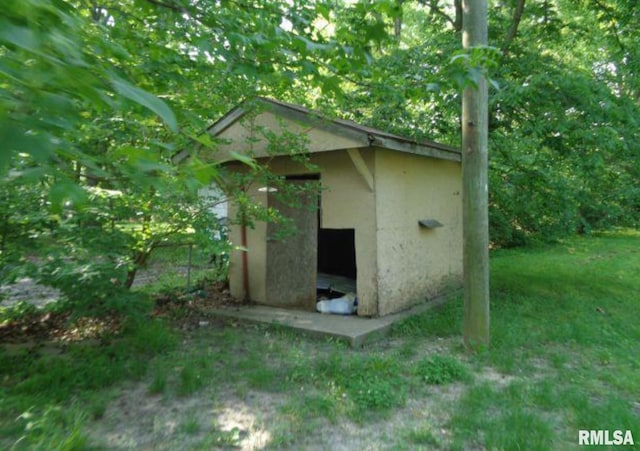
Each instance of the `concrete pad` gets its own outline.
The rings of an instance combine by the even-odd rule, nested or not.
[[[366,318],[355,316],[347,316],[328,314],[258,305],[236,306],[221,307],[210,312],[214,314],[223,317],[247,321],[279,325],[291,328],[306,333],[319,336],[334,337],[348,341],[352,347],[360,347],[366,342],[383,337],[390,331],[392,324],[413,315],[419,314],[442,304],[446,301],[447,296],[441,296],[402,312],[378,318]]]

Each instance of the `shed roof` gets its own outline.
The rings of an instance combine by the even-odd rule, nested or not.
[[[382,130],[361,125],[349,120],[327,118],[320,113],[300,106],[262,97],[257,97],[251,100],[243,102],[207,128],[208,133],[215,137],[223,136],[225,131],[235,124],[252,111],[269,111],[279,117],[322,130],[344,137],[354,144],[351,148],[360,148],[379,147],[396,151],[452,161],[461,161],[461,152],[458,148],[428,140],[417,140],[389,133]],[[174,161],[179,161],[188,156],[185,150],[174,156]],[[311,147],[307,150],[311,153],[319,151]]]

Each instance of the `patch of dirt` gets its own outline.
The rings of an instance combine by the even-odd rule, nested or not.
[[[39,308],[56,301],[60,298],[60,292],[53,288],[37,284],[32,278],[22,278],[17,280],[13,284],[0,286],[0,307],[10,307],[20,302],[27,302]]]
[[[466,386],[462,383],[431,387],[426,394],[409,398],[404,407],[396,410],[387,418],[362,423],[341,418],[334,422],[320,417],[313,419],[311,424],[298,424],[282,409],[296,397],[295,393],[271,393],[236,387],[233,381],[226,381],[216,386],[204,389],[191,396],[153,395],[148,392],[148,383],[132,385],[120,392],[117,398],[110,403],[103,417],[92,424],[90,436],[93,443],[111,449],[123,448],[165,450],[182,449],[225,449],[256,450],[265,448],[317,450],[394,449],[412,431],[430,430],[438,444],[438,449],[447,449],[453,440],[448,423],[453,408],[465,391]],[[425,353],[448,353],[458,342],[454,339],[442,339],[427,343],[418,350],[415,358],[425,357]],[[386,340],[378,344],[384,349],[397,347],[396,340]],[[318,355],[328,351],[321,346],[313,346],[311,351]],[[287,442],[294,435],[295,447]]]
[[[336,425],[328,422],[308,436],[302,448],[306,450],[339,450],[343,451],[360,450],[396,449],[399,443],[407,443],[407,436],[411,431],[429,429],[440,446],[434,446],[435,449],[447,449],[451,441],[451,434],[447,424],[450,417],[450,407],[456,403],[462,392],[462,385],[453,385],[431,390],[428,395],[408,399],[404,408],[397,409],[389,418],[363,424],[341,420]]]
[[[36,309],[14,319],[0,323],[0,342],[4,345],[10,343],[14,344],[19,343],[66,342],[101,339],[105,337],[118,335],[121,329],[121,319],[116,315],[109,315],[101,318],[85,317],[80,317],[71,321],[71,312],[49,312]]]
[[[110,449],[147,449],[160,450],[230,448],[248,450],[263,449],[270,441],[273,435],[265,426],[284,402],[284,397],[276,395],[252,392],[243,397],[229,389],[208,393],[199,393],[193,396],[167,399],[161,395],[150,395],[145,385],[141,384],[122,390],[120,397],[108,406],[102,418],[94,422],[89,434],[92,442]]]
[[[90,317],[81,317],[71,321],[71,312],[49,312],[42,310],[36,309],[15,319],[0,324],[0,343],[40,342],[45,341],[66,342],[117,336],[121,332],[122,318],[115,314],[98,318]],[[151,314],[154,317],[165,317],[173,324],[181,330],[190,330],[204,327],[221,322],[219,318],[212,314],[213,310],[223,305],[238,304],[223,285],[216,284],[191,293],[176,292],[159,296],[156,300],[156,304]]]
[[[162,450],[185,449],[223,449],[258,450],[266,447],[291,448],[286,442],[289,429],[297,426],[288,423],[288,418],[281,408],[291,399],[291,395],[250,391],[241,396],[227,385],[217,391],[208,390],[192,396],[166,398],[161,395],[149,395],[146,385],[140,384],[123,390],[118,398],[110,403],[103,417],[93,423],[90,432],[91,442],[110,449],[147,449]],[[297,425],[305,430],[302,441],[298,435],[295,444],[295,449],[348,451],[352,450],[393,449],[410,431],[424,429],[426,424],[440,445],[438,449],[446,449],[451,442],[451,433],[447,426],[451,406],[455,405],[463,390],[462,384],[432,389],[428,396],[409,399],[405,407],[397,410],[390,417],[373,422],[360,423],[344,419],[333,422],[323,418],[315,419],[311,425]]]
[[[502,388],[506,387],[516,380],[516,376],[505,374],[499,372],[493,368],[489,367],[485,367],[482,372],[475,375],[480,379],[489,383],[496,387]]]
[[[39,284],[31,278],[22,278],[12,284],[0,286],[0,307],[15,307],[22,301],[34,307],[15,319],[0,324],[0,343],[27,343],[47,341],[61,342],[100,338],[119,334],[122,320],[115,314],[100,318],[82,317],[70,322],[70,312],[45,311],[45,307],[60,300],[60,291]],[[239,303],[230,294],[227,286],[221,283],[211,283],[189,290],[179,289],[157,295],[156,303],[151,316],[168,318],[182,330],[187,330],[205,326],[218,320],[209,312],[219,306]],[[143,273],[148,277],[140,280],[151,281],[158,277],[158,268],[150,268]]]

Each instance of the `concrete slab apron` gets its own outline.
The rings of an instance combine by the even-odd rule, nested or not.
[[[383,337],[389,332],[392,324],[413,315],[420,314],[445,302],[447,296],[441,296],[399,313],[378,318],[365,318],[354,316],[344,316],[256,305],[222,307],[211,311],[216,315],[223,317],[246,321],[280,325],[313,335],[343,339],[347,341],[354,347],[360,347],[366,342]]]

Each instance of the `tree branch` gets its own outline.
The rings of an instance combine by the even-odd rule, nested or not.
[[[439,6],[439,0],[431,0],[427,1],[419,2],[424,5],[429,7],[429,12],[435,16],[441,17],[446,21],[450,23],[456,31],[460,31],[462,28],[462,0],[455,0],[456,13],[456,17],[454,18],[449,15],[442,10]],[[460,9],[460,16],[458,13],[458,9]]]
[[[592,0],[595,4],[607,17],[610,23],[609,27],[617,44],[622,52],[626,53],[627,51],[626,46],[622,42],[619,37],[616,29],[615,30],[615,25],[618,21],[611,11],[611,8],[607,5],[603,4],[603,2],[599,0]]]
[[[169,3],[159,0],[146,0],[147,2],[163,8],[169,9],[175,12],[189,14],[189,11],[185,8],[184,7]]]
[[[502,48],[503,55],[506,55],[510,46],[515,38],[517,34],[518,29],[523,13],[525,4],[525,0],[517,0],[513,15],[513,18]]]

